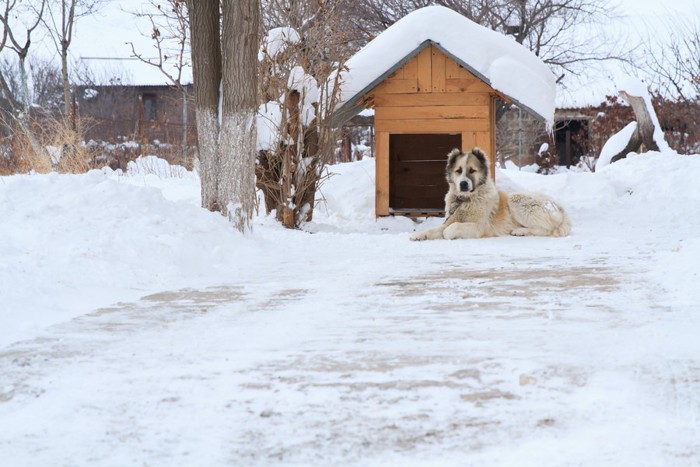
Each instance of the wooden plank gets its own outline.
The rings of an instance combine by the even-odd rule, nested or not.
[[[417,73],[418,91],[422,93],[427,93],[432,92],[432,87],[431,54],[432,46],[424,49],[416,56],[417,66]]]
[[[464,77],[460,72],[460,70],[464,70],[460,65],[453,60],[448,58],[446,61],[446,79],[456,79]]]
[[[375,143],[376,147],[375,176],[376,191],[375,192],[375,216],[384,216],[389,214],[389,133],[377,131]]]
[[[495,155],[491,147],[491,132],[476,132],[476,145],[482,149],[486,154],[489,160],[489,164],[492,178],[493,178],[495,171]]]
[[[401,67],[398,69],[387,78],[386,79],[386,80],[403,79],[404,79],[404,72],[403,67]]]
[[[413,58],[403,65],[403,69],[404,79],[417,79],[417,59]]]
[[[470,131],[489,131],[489,119],[414,119],[398,120],[392,119],[388,120],[382,119],[375,119],[375,127],[376,131],[390,132],[399,134],[412,133],[448,133]]]
[[[386,80],[377,86],[373,92],[376,94],[380,94],[415,93],[418,91],[417,84],[417,80],[413,79],[393,79],[391,80]]]
[[[446,79],[446,92],[450,93],[453,92],[493,92],[492,88],[482,81],[476,78],[468,79],[463,79]]]
[[[445,72],[445,63],[447,58],[441,51],[436,48],[431,46],[431,56],[432,60],[431,67],[431,75],[432,93],[441,92],[439,93],[445,92],[445,85],[446,81]]]
[[[439,209],[409,210],[398,210],[390,209],[390,214],[394,216],[402,216],[414,218],[423,217],[444,217],[445,214],[443,205],[443,208]]]
[[[490,118],[489,107],[487,104],[482,106],[431,106],[409,107],[387,107],[383,106],[375,108],[375,118],[379,120],[383,119],[388,120],[399,120],[408,117],[415,119],[452,119],[456,118],[465,119],[479,118],[484,119]]]
[[[476,133],[476,146],[480,147],[484,151],[491,157],[490,138],[490,131],[480,131]]]
[[[466,131],[462,133],[462,151],[467,152],[471,151],[476,145],[476,132],[472,131]]]
[[[492,94],[491,102],[489,107],[490,113],[490,121],[491,127],[490,136],[491,150],[493,155],[491,159],[491,175],[493,180],[495,181],[496,172],[495,168],[496,152],[497,145],[496,144],[496,128],[497,130],[496,121],[496,96]]]
[[[492,97],[487,93],[425,93],[423,94],[377,94],[374,98],[374,103],[377,108],[385,106],[402,107],[433,106],[467,106],[471,105],[484,106],[488,106]]]

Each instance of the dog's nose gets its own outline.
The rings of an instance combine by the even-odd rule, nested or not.
[[[460,182],[460,190],[463,191],[467,191],[469,190],[469,186],[467,181],[464,181]]]

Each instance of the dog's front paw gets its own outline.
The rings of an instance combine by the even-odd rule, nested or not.
[[[511,231],[511,236],[528,236],[531,234],[530,233],[529,229],[525,228],[517,228]]]
[[[417,232],[412,235],[411,234],[410,240],[413,241],[423,241],[428,239],[428,237],[427,232]]]

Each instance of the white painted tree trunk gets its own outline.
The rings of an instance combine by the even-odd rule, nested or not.
[[[190,19],[197,127],[202,188],[202,205],[210,210],[219,211],[230,219],[234,226],[241,231],[250,229],[255,200],[255,155],[257,138],[255,123],[255,114],[257,110],[257,62],[259,15],[259,0],[192,0],[188,0]],[[223,21],[219,23],[219,14],[223,14]]]
[[[201,191],[202,207],[206,208],[213,211],[221,211],[222,207],[219,203],[218,185],[219,169],[219,130],[218,117],[212,108],[197,107],[196,115],[198,142],[198,149],[200,165]]]
[[[219,196],[227,201],[222,212],[226,214],[237,229],[241,231],[250,230],[255,198],[255,181],[254,174],[255,162],[256,140],[255,112],[238,112],[230,115],[224,114],[222,120],[219,161]]]

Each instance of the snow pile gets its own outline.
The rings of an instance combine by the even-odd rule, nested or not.
[[[274,59],[280,54],[284,53],[288,46],[294,44],[299,43],[301,39],[299,34],[294,28],[288,27],[277,27],[269,30],[262,42],[261,48],[258,54],[258,60],[262,60],[266,55],[273,59]]]
[[[107,173],[95,170],[83,175],[40,175],[3,177],[0,183],[0,255],[3,259],[0,268],[0,295],[2,299],[0,346],[35,335],[43,327],[120,300],[138,298],[148,291],[210,281],[219,273],[220,255],[247,257],[252,245],[237,234],[221,216],[199,208],[198,199],[192,200],[192,188],[199,184],[196,177],[162,179],[163,184],[172,182],[177,197],[185,198],[184,202],[168,201],[160,189],[148,186],[156,175],[126,177],[107,169]]]
[[[83,94],[83,99],[86,100],[90,100],[96,98],[99,94],[100,93],[96,90],[91,88],[85,88]]]
[[[257,138],[257,151],[264,150],[274,150],[279,142],[282,116],[282,104],[272,101],[259,106],[256,116]]]
[[[306,74],[301,66],[296,66],[290,72],[287,85],[289,90],[299,92],[301,105],[300,114],[301,121],[303,125],[308,127],[312,121],[316,118],[316,112],[313,104],[318,103],[319,90],[317,81],[311,75]]]
[[[494,88],[541,116],[552,128],[556,90],[555,78],[547,66],[534,54],[508,37],[477,24],[448,8],[440,6],[430,6],[412,12],[388,28],[346,62],[348,72],[342,72],[341,97],[337,108],[354,104],[383,73],[394,66],[427,41],[431,41],[459,61],[472,69]]]
[[[637,127],[637,122],[631,122],[609,138],[604,145],[596,162],[596,168],[599,169],[610,164],[612,158],[616,155],[623,151],[629,142]]]
[[[184,167],[177,165],[171,165],[166,160],[153,156],[139,156],[136,160],[127,162],[127,174],[134,176],[139,175],[153,175],[159,178],[181,178],[186,177],[189,173]]]

